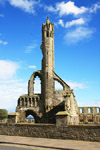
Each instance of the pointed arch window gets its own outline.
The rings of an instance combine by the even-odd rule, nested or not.
[[[38,94],[41,93],[41,81],[39,77],[37,75],[36,78],[34,80],[34,91],[35,95],[37,92]]]

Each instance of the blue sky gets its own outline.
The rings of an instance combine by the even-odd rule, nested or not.
[[[50,20],[55,26],[55,39],[54,43],[55,51],[55,72],[68,84],[74,89],[75,96],[79,106],[100,106],[100,43],[100,0],[69,0],[71,1],[65,0],[66,1],[60,0],[36,0],[0,0],[0,108],[7,108],[8,112],[15,111],[16,106],[18,97],[22,94],[27,93],[27,84],[30,77],[34,70],[41,70],[41,65],[42,53],[40,48],[42,37],[41,39],[42,34],[41,31],[42,23],[46,23],[45,22],[48,15]],[[38,92],[38,82],[37,80],[36,89]],[[56,88],[60,88],[58,84]]]

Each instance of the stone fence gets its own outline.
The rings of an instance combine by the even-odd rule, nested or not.
[[[90,126],[84,125],[86,126],[78,125],[62,127],[57,127],[56,125],[44,124],[14,124],[0,123],[0,135],[18,136],[32,137],[43,138],[47,138],[64,139],[80,140],[89,141],[96,141],[100,142],[100,126]]]

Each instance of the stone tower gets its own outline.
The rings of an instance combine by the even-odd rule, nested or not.
[[[34,71],[29,80],[28,85],[28,94],[21,95],[18,100],[18,104],[15,111],[19,113],[19,122],[25,122],[26,119],[28,115],[30,115],[34,116],[36,124],[37,123],[56,123],[56,114],[59,121],[59,119],[60,119],[64,121],[66,125],[69,124],[78,124],[79,122],[79,117],[78,106],[73,91],[68,84],[61,79],[55,72],[54,68],[54,24],[53,24],[50,22],[48,16],[46,22],[46,23],[42,25],[42,41],[41,48],[43,56],[42,61],[42,69],[40,70]],[[34,93],[34,81],[37,76],[40,78],[41,82],[41,94],[38,94]],[[56,81],[61,84],[62,88],[62,90],[55,90],[55,81]],[[67,117],[65,118],[61,118],[65,116]]]
[[[47,19],[46,23],[42,25],[42,43],[41,48],[43,56],[42,63],[42,80],[43,78],[42,83],[42,92],[45,108],[48,112],[49,111],[53,104],[54,94],[54,81],[53,77],[54,71],[54,24],[53,24],[50,22],[48,16]]]

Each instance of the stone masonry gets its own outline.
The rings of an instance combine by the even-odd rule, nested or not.
[[[68,84],[67,84],[55,73],[54,60],[54,26],[55,25],[50,22],[48,16],[46,22],[46,23],[42,25],[42,41],[41,48],[43,56],[42,61],[42,69],[34,72],[33,73],[30,78],[28,84],[28,94],[22,95],[19,97],[18,102],[16,109],[16,112],[19,113],[19,121],[17,122],[25,122],[26,116],[30,115],[34,116],[36,124],[37,123],[53,123],[63,124],[68,125],[79,124],[79,120],[82,123],[87,122],[86,119],[82,119],[87,117],[84,116],[88,114],[84,112],[80,113],[80,109],[77,104],[73,91]],[[41,94],[35,94],[34,91],[34,81],[37,76],[40,78],[41,82]],[[55,81],[56,81],[62,85],[63,89],[64,90],[55,90]],[[96,119],[93,120],[93,122],[100,122],[100,121],[100,119],[98,119],[99,121],[95,121]],[[100,110],[98,114],[99,117],[100,118]],[[85,108],[81,108],[84,109],[85,111]],[[97,118],[97,113],[96,116]]]
[[[79,107],[79,118],[80,124],[85,124],[83,123],[88,124],[94,124],[92,123],[96,124],[100,124],[100,107]]]
[[[16,136],[33,137],[39,138],[43,138],[64,139],[69,139],[73,140],[96,141],[100,142],[100,126],[92,126],[86,125],[82,126],[78,125],[73,125],[62,127],[57,127],[56,125],[48,124],[50,125],[44,124],[12,124],[0,123],[0,135]],[[84,145],[83,150],[86,149],[85,144]],[[2,142],[2,137],[1,140]]]
[[[19,113],[19,122],[25,122],[26,117],[29,115],[33,115],[35,119],[35,122],[39,123],[56,123],[56,115],[59,111],[62,117],[62,113],[65,114],[63,113],[67,114],[67,120],[66,124],[77,124],[79,123],[79,119],[78,106],[74,95],[73,90],[70,89],[69,85],[68,85],[55,73],[54,60],[54,24],[53,24],[50,22],[48,16],[47,19],[46,23],[42,25],[42,41],[41,48],[43,56],[42,63],[42,69],[34,72],[33,73],[28,83],[28,94],[24,95],[21,95],[18,100],[18,104],[15,111]],[[41,94],[35,94],[34,91],[34,81],[37,76],[40,78],[41,82]],[[59,82],[62,85],[63,89],[64,90],[55,90],[55,81]]]

